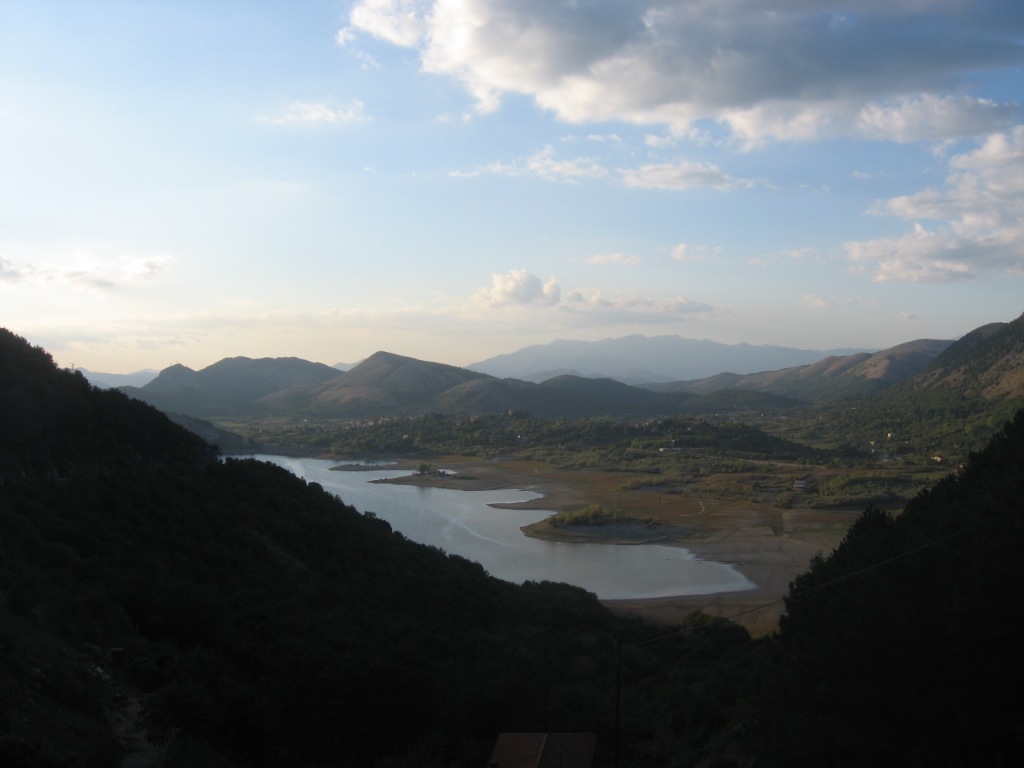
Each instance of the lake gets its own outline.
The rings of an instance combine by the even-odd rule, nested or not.
[[[376,484],[370,481],[408,475],[408,470],[389,470],[384,463],[362,471],[332,471],[337,461],[256,454],[253,458],[279,465],[310,482],[315,482],[361,512],[371,511],[408,538],[481,563],[492,576],[514,582],[550,580],[577,585],[606,599],[619,599],[704,594],[751,589],[756,586],[730,565],[698,560],[683,548],[649,544],[581,544],[546,541],[525,536],[519,529],[550,514],[541,510],[498,509],[488,505],[536,499],[541,495],[525,490],[467,491],[392,484]]]

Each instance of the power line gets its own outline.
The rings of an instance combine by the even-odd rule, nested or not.
[[[884,560],[841,575],[829,580],[788,595],[791,599],[809,594],[834,585],[851,578],[873,571],[964,534],[1009,516],[1013,510],[1007,510],[1000,514],[955,531]],[[730,622],[741,616],[771,607],[786,600],[786,595],[771,601],[742,610],[727,616],[716,617]],[[626,647],[637,647],[673,637],[686,635],[690,630],[685,627],[657,637],[628,644]],[[745,564],[762,565],[759,563],[749,562]],[[744,563],[729,563],[730,565]]]

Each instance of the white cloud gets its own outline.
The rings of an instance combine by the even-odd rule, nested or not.
[[[350,12],[350,20],[352,27],[397,45],[407,47],[418,44],[426,32],[427,26],[424,14],[430,4],[416,0],[359,0]],[[338,41],[340,45],[352,39],[349,35]]]
[[[684,190],[702,187],[708,187],[719,190],[726,190],[738,188],[748,188],[756,185],[755,181],[735,178],[727,174],[714,164],[695,162],[677,162],[679,163],[651,164],[622,171],[624,184],[628,187],[676,190]]]
[[[497,110],[504,94],[523,94],[567,122],[623,121],[639,125],[667,125],[674,136],[688,135],[696,121],[711,120],[727,127],[741,143],[751,147],[768,140],[803,140],[829,135],[851,135],[896,141],[933,140],[990,133],[1021,117],[1018,107],[976,98],[968,94],[974,72],[1018,68],[1023,60],[1019,0],[990,0],[980,9],[977,0],[819,0],[715,0],[637,0],[633,2],[550,2],[546,0],[359,0],[349,15],[350,28],[397,45],[418,49],[424,71],[457,78],[475,99],[479,113]]]
[[[904,311],[900,312],[896,315],[897,320],[902,321],[914,321],[918,319],[917,315],[911,312]]]
[[[499,307],[511,305],[528,305],[553,306],[558,304],[561,298],[561,292],[557,280],[553,277],[542,283],[541,279],[525,270],[514,270],[504,274],[493,274],[491,286],[479,288],[473,299],[478,305],[490,307]]]
[[[640,259],[636,256],[615,252],[616,253],[599,254],[593,255],[586,259],[586,263],[593,265],[620,264],[625,265],[635,265],[640,263]]]
[[[812,294],[805,294],[801,297],[804,304],[814,309],[822,309],[831,306],[830,302],[819,296]]]
[[[31,264],[18,265],[0,256],[0,282],[13,282],[30,281],[49,283],[61,283],[74,287],[107,290],[127,285],[149,282],[162,276],[169,268],[174,259],[165,256],[98,258],[84,251],[70,255],[70,265],[36,267]]]
[[[543,150],[530,158],[526,164],[527,169],[534,174],[547,178],[573,179],[578,178],[594,178],[606,175],[607,171],[594,160],[590,158],[578,158],[570,160],[555,160],[552,147],[548,146]]]
[[[592,321],[597,321],[605,324],[656,323],[676,321],[688,315],[711,313],[712,309],[709,305],[682,297],[656,297],[627,294],[609,294],[596,290],[578,290],[569,291],[561,307],[567,312]]]
[[[990,136],[975,150],[950,158],[948,175],[943,186],[879,202],[871,213],[894,216],[914,222],[911,230],[897,237],[846,243],[845,248],[849,258],[873,267],[875,281],[944,281],[974,277],[985,270],[1000,269],[1019,274],[1024,264],[1024,126],[1018,126],[1011,131]],[[921,221],[936,222],[926,227]]]
[[[1024,116],[1024,112],[1016,105],[1002,105],[990,100],[973,98],[965,95],[939,97],[932,94],[922,94],[912,97],[904,97],[889,103],[871,103],[862,107],[856,119],[859,134],[868,138],[901,142],[925,140],[936,141],[980,135],[1009,127]]]
[[[651,134],[646,134],[644,137],[644,145],[657,149],[664,148],[676,147],[676,140],[670,136],[662,136]]]
[[[356,38],[356,31],[351,27],[345,27],[336,32],[335,41],[339,46],[344,46]]]
[[[678,261],[697,261],[718,254],[720,248],[701,245],[693,245],[686,243],[680,243],[671,250],[672,259]]]
[[[494,163],[478,167],[471,171],[454,171],[451,175],[461,177],[470,177],[485,174],[496,174],[512,176],[535,176],[551,180],[574,181],[587,178],[601,178],[609,172],[593,158],[556,159],[552,146],[548,146],[528,158],[510,163]]]
[[[681,161],[674,163],[650,164],[637,167],[615,169],[626,187],[670,190],[677,191],[706,187],[723,191],[741,188],[751,188],[761,183],[757,180],[737,178],[729,175],[716,165],[709,163]],[[556,157],[553,147],[549,145],[542,150],[527,158],[510,162],[496,162],[480,166],[468,171],[452,171],[450,175],[463,178],[491,174],[511,176],[530,176],[571,182],[605,177],[611,172],[594,158],[582,157],[562,159]]]
[[[7,282],[11,283],[16,282],[24,278],[30,269],[29,267],[18,267],[12,262],[0,256],[0,282]]]
[[[365,120],[364,107],[363,102],[357,100],[344,107],[334,107],[324,103],[314,102],[295,102],[289,105],[280,115],[270,118],[261,118],[266,122],[278,124],[307,123],[351,123]]]
[[[709,305],[683,297],[656,297],[623,293],[609,293],[594,289],[574,289],[563,294],[557,280],[552,277],[545,282],[525,270],[514,270],[504,274],[493,275],[491,285],[479,289],[474,296],[474,305],[485,309],[543,307],[551,311],[545,322],[576,325],[582,322],[610,326],[633,323],[656,323],[676,321],[689,315],[710,313],[712,309]]]

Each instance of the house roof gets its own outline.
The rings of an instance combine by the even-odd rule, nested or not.
[[[489,768],[592,768],[596,737],[593,733],[501,733],[497,739],[488,764]]]

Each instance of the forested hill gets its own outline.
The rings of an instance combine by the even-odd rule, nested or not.
[[[927,368],[910,380],[909,386],[919,390],[941,388],[955,390],[963,395],[979,397],[989,400],[1024,396],[1024,313],[1015,320],[1007,323],[993,323],[976,329],[949,347]]]
[[[0,331],[0,450],[9,471],[0,482],[0,765],[37,767],[134,765],[156,767],[483,766],[499,732],[594,732],[598,738],[597,768],[612,764],[615,703],[620,700],[622,766],[1016,766],[1024,749],[1024,658],[1020,653],[1018,604],[1024,583],[1024,411],[959,471],[914,499],[899,516],[869,508],[834,553],[819,558],[792,586],[779,634],[753,642],[737,625],[696,615],[677,628],[654,628],[614,618],[592,595],[566,585],[498,582],[476,564],[408,541],[384,523],[276,467],[252,461],[216,461],[208,447],[144,405],[91,388],[18,337]]]
[[[1024,409],[957,473],[919,495],[897,516],[872,508],[862,515],[833,554],[813,561],[810,571],[792,584],[770,668],[765,678],[757,725],[758,742],[750,747],[766,766],[1010,766],[1019,764],[1024,745],[1020,717],[1024,709],[1024,662],[1020,642],[1020,600],[1024,585]]]
[[[210,447],[192,433],[171,424],[156,410],[117,391],[95,389],[80,373],[59,369],[45,350],[32,346],[6,329],[0,328],[0,482],[44,474],[62,477],[75,473],[95,474],[113,469],[155,462],[200,463],[213,460],[215,454]]]
[[[573,731],[597,733],[600,759],[607,764],[612,734],[616,640],[643,641],[660,631],[617,619],[582,589],[547,583],[517,586],[489,577],[479,565],[406,540],[386,524],[274,466],[252,461],[215,461],[208,447],[147,406],[88,386],[79,375],[56,368],[46,353],[3,331],[0,364],[0,449],[10,471],[0,486],[0,766],[111,766],[130,756],[133,765],[166,766],[482,765],[500,731]],[[623,750],[646,764],[659,764],[676,743],[656,736],[646,713],[663,694],[653,680],[687,660],[692,685],[704,685],[706,660],[746,641],[742,628],[705,620],[693,629],[701,640],[699,660],[674,641],[624,659],[629,695],[638,707],[623,723]]]

